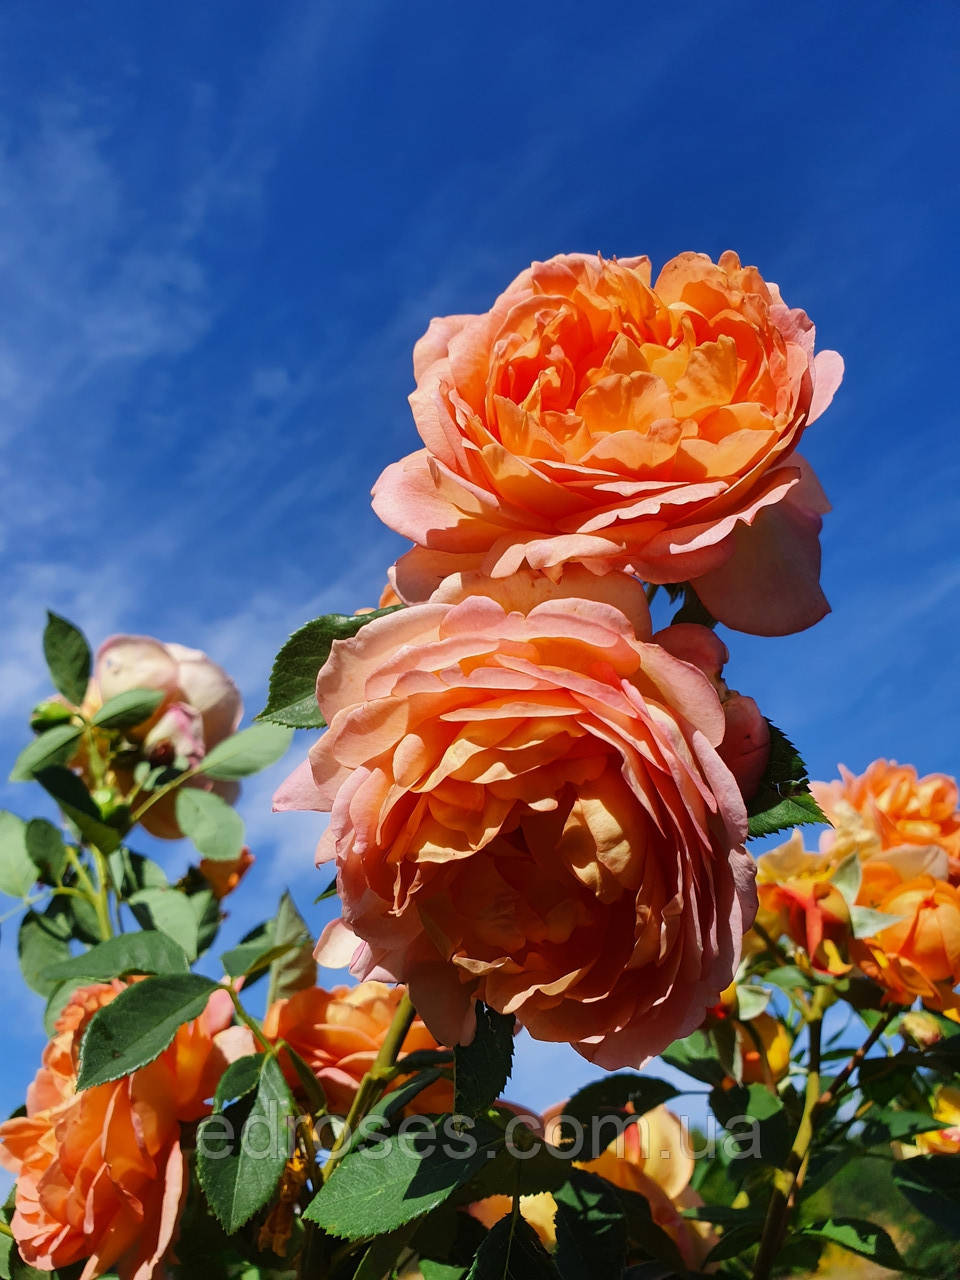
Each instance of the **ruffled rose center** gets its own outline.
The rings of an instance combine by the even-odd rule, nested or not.
[[[530,294],[514,303],[491,342],[483,388],[468,376],[451,396],[463,432],[481,450],[496,442],[512,454],[548,465],[567,463],[643,479],[691,482],[711,476],[744,476],[789,428],[808,354],[785,340],[770,306],[785,310],[759,278],[743,280],[747,272],[703,265],[707,278],[673,298],[667,280],[664,298],[632,272],[613,262],[597,266],[579,264],[578,274],[534,268]]]

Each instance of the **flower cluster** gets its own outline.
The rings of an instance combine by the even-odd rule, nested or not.
[[[233,1012],[226,990],[212,997],[203,1015],[179,1028],[171,1045],[156,1060],[119,1080],[77,1093],[78,1046],[91,1016],[114,999],[124,984],[116,981],[78,988],[63,1009],[37,1075],[27,1092],[26,1114],[0,1123],[0,1163],[17,1177],[16,1208],[11,1225],[23,1261],[48,1271],[84,1258],[83,1280],[115,1268],[122,1280],[146,1280],[157,1273],[173,1242],[188,1187],[180,1126],[208,1114],[210,1096],[230,1057],[229,1039],[224,1037]]]
[[[811,784],[811,788],[833,827],[822,835],[819,851],[808,851],[798,830],[783,847],[761,856],[758,861],[759,929],[772,939],[785,935],[805,951],[814,966],[840,975],[854,966],[882,987],[888,1001],[910,1006],[918,997],[927,1007],[942,1011],[960,1010],[960,886],[957,859],[960,819],[956,781],[940,773],[918,778],[915,768],[878,759],[859,777],[842,768],[840,781]]]

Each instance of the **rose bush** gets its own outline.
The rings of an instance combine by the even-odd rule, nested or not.
[[[803,311],[785,306],[778,289],[728,251],[716,264],[703,254],[683,253],[666,264],[652,287],[649,259],[561,255],[523,271],[485,315],[436,318],[414,351],[416,390],[409,399],[424,448],[387,468],[374,488],[374,508],[383,521],[418,545],[397,564],[396,585],[403,599],[421,601],[451,572],[475,568],[500,579],[526,565],[555,576],[560,566],[578,561],[600,572],[624,568],[653,583],[692,581],[711,614],[731,626],[759,634],[785,634],[814,624],[828,609],[819,585],[819,528],[828,504],[811,470],[796,451],[805,428],[827,407],[842,377],[843,363],[835,352],[814,353],[814,327]]]

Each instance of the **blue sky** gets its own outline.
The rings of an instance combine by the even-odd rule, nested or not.
[[[47,605],[76,619],[95,642],[113,631],[143,631],[204,648],[237,676],[252,715],[261,706],[270,659],[291,629],[321,612],[373,603],[401,543],[372,516],[367,491],[384,465],[418,445],[407,405],[412,345],[433,315],[484,309],[520,268],[562,250],[651,255],[656,267],[679,250],[737,250],[815,318],[821,343],[844,353],[848,375],[834,405],[804,442],[835,508],[824,529],[824,582],[835,612],[812,632],[776,641],[733,636],[729,677],[799,742],[816,777],[884,755],[956,774],[958,695],[954,666],[960,611],[960,468],[954,438],[959,13],[938,2],[648,5],[508,4],[129,4],[107,0],[95,6],[5,5],[0,20],[0,510],[0,761],[3,777],[25,737],[25,715],[46,689],[39,641]],[[325,909],[307,907],[321,886],[311,864],[317,818],[268,811],[282,766],[248,786],[241,804],[258,863],[233,905],[224,944],[265,913],[263,903],[288,884],[318,929]],[[15,983],[15,926],[5,923],[0,951],[0,1017],[6,1030],[0,1111],[18,1104],[41,1048],[40,1003]],[[524,1046],[512,1090],[521,1101],[546,1105],[589,1077],[592,1069],[566,1048]],[[24,786],[3,788],[0,803],[28,815],[40,807]],[[161,855],[175,872],[187,862],[186,849],[167,845]]]

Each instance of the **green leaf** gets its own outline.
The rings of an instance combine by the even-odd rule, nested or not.
[[[44,1031],[51,1040],[55,1032],[55,1025],[64,1008],[78,985],[72,980],[59,983],[50,991],[44,1011],[43,1020]]]
[[[612,1186],[601,1177],[582,1171],[572,1171],[567,1184],[556,1192],[556,1266],[563,1280],[595,1280],[596,1276],[620,1277],[625,1263],[627,1231],[622,1205]]]
[[[82,734],[82,729],[79,725],[68,724],[54,727],[39,735],[20,752],[9,776],[10,781],[31,781],[43,770],[51,766],[64,765],[74,753],[74,749]]]
[[[801,1228],[801,1234],[828,1241],[860,1256],[873,1260],[881,1266],[896,1271],[906,1270],[906,1265],[889,1235],[882,1227],[868,1221],[846,1217],[833,1217],[824,1220],[808,1224]]]
[[[794,965],[783,965],[767,972],[763,977],[764,981],[773,985],[786,992],[791,993],[798,989],[804,991],[811,991],[815,988],[816,980],[814,975]]]
[[[313,901],[315,905],[322,901],[324,901],[336,896],[338,891],[337,884],[337,878],[335,875],[325,888]]]
[[[163,869],[153,860],[124,848],[116,849],[110,856],[109,864],[114,883],[118,888],[122,897],[128,897],[140,889],[168,887],[169,881]]]
[[[383,1280],[396,1275],[395,1264],[402,1253],[418,1224],[411,1222],[388,1234],[380,1236],[371,1243],[364,1253],[359,1265],[352,1275],[352,1280]],[[421,1267],[420,1274],[424,1274]]]
[[[581,1136],[588,1138],[587,1148],[578,1151],[578,1159],[594,1159],[618,1134],[629,1105],[636,1119],[677,1095],[679,1091],[671,1084],[655,1078],[625,1072],[611,1075],[591,1083],[574,1093],[563,1109],[563,1116],[572,1118],[582,1127],[578,1133],[573,1126],[563,1125],[563,1137],[574,1141]],[[616,1132],[605,1131],[601,1122],[612,1117],[619,1124]]]
[[[671,1276],[684,1274],[685,1268],[677,1246],[667,1232],[654,1221],[650,1204],[643,1195],[618,1188],[617,1195],[626,1216],[628,1238],[648,1257],[666,1265]]]
[[[476,1033],[470,1044],[454,1046],[455,1114],[475,1117],[487,1109],[501,1094],[509,1078],[513,1060],[515,1019],[513,1015],[501,1015],[479,1001],[476,1004]]]
[[[186,900],[194,916],[197,928],[197,953],[198,957],[204,953],[214,941],[221,925],[222,917],[219,902],[214,892],[208,888],[201,888],[189,893]]]
[[[858,853],[853,853],[844,859],[837,867],[830,877],[831,882],[838,890],[848,907],[854,907],[860,889],[862,878],[862,865]]]
[[[663,1061],[698,1080],[712,1084],[718,1084],[727,1078],[727,1073],[717,1056],[715,1046],[710,1036],[702,1030],[698,1030],[685,1038],[674,1042],[660,1055]]]
[[[224,971],[230,978],[243,977],[248,978],[263,972],[275,961],[300,948],[301,942],[292,942],[276,946],[272,945],[265,947],[262,938],[251,942],[243,943],[220,956]]]
[[[253,725],[227,738],[212,749],[200,762],[198,770],[207,776],[220,780],[236,780],[263,770],[281,758],[287,751],[292,740],[292,731],[275,724],[263,723]]]
[[[504,1143],[500,1128],[483,1119],[460,1135],[433,1137],[430,1133],[385,1136],[378,1141],[372,1153],[369,1145],[360,1146],[348,1154],[305,1211],[304,1217],[333,1235],[350,1239],[366,1239],[388,1232],[435,1209],[479,1171]]]
[[[70,917],[61,900],[53,902],[42,915],[31,910],[24,916],[19,927],[17,944],[20,967],[26,985],[46,998],[58,984],[56,979],[51,980],[48,974],[49,967],[69,957],[69,941],[72,930]]]
[[[293,1113],[293,1100],[274,1055],[261,1055],[253,1095],[248,1087],[233,1105],[203,1121],[197,1135],[198,1152],[197,1167],[200,1183],[212,1211],[227,1233],[233,1234],[271,1199],[291,1150],[291,1131],[286,1122]],[[249,1086],[251,1068],[234,1063],[232,1091],[239,1085]],[[226,1148],[213,1146],[224,1141],[225,1121],[235,1130]]]
[[[494,1225],[481,1244],[474,1261],[467,1275],[467,1280],[556,1280],[558,1271],[533,1229],[522,1216],[507,1215]],[[609,1274],[594,1270],[593,1276]]]
[[[78,1089],[85,1089],[119,1078],[153,1061],[170,1045],[178,1028],[202,1013],[217,984],[200,975],[187,973],[146,978],[119,993],[114,1000],[96,1013],[90,1023],[81,1045]]]
[[[272,946],[285,948],[284,952],[276,957],[270,965],[267,1002],[268,1006],[274,1001],[315,985],[317,973],[317,966],[313,956],[314,942],[311,932],[297,909],[289,892],[285,891],[281,897],[273,927]]]
[[[139,890],[128,899],[128,904],[143,929],[159,930],[170,938],[184,951],[191,962],[198,957],[198,923],[196,915],[188,897],[177,888],[167,888]]]
[[[248,1054],[235,1060],[228,1065],[217,1085],[214,1098],[214,1111],[223,1112],[228,1106],[252,1093],[258,1087],[265,1057],[263,1053]]]
[[[67,857],[65,845],[60,831],[50,822],[42,818],[33,818],[26,824],[25,839],[27,854],[48,883],[54,883],[62,877]]]
[[[737,1019],[741,1022],[747,1022],[754,1019],[765,1010],[769,1002],[771,993],[763,987],[747,984],[737,985]]]
[[[121,693],[106,701],[92,717],[92,723],[102,729],[117,730],[136,726],[148,720],[164,699],[166,695],[163,691],[140,688],[135,688]]]
[[[228,861],[238,858],[244,845],[244,824],[240,815],[217,794],[186,786],[176,790],[175,812],[178,825],[204,858]]]
[[[862,1135],[862,1141],[865,1146],[889,1145],[892,1141],[904,1141],[942,1127],[929,1113],[912,1110],[897,1110],[890,1108],[872,1107],[865,1117]]]
[[[786,1159],[791,1139],[789,1120],[781,1099],[760,1083],[730,1087],[714,1087],[710,1095],[710,1104],[717,1118],[734,1137],[738,1145],[738,1162],[744,1174],[758,1162],[779,1165]]]
[[[256,719],[294,728],[322,728],[325,723],[316,701],[316,684],[319,671],[326,661],[334,640],[350,638],[371,621],[395,611],[398,605],[357,616],[334,614],[326,615],[307,623],[293,634],[280,650],[274,662],[270,678],[267,704]]]
[[[43,637],[43,651],[53,683],[57,690],[73,704],[79,706],[85,695],[92,668],[92,657],[89,645],[84,635],[75,625],[49,610]]]
[[[716,627],[717,622],[702,603],[692,584],[686,583],[683,588],[684,600],[680,608],[674,615],[671,621],[671,625],[681,623],[695,623],[712,629]]]
[[[70,770],[61,766],[54,765],[38,770],[36,779],[56,802],[84,838],[96,845],[101,852],[110,854],[119,846],[121,838],[120,833],[106,822],[81,779]]]
[[[790,828],[810,823],[827,823],[827,819],[809,791],[809,781],[806,767],[798,751],[782,731],[768,721],[771,739],[771,750],[766,770],[757,791],[747,805],[749,820],[749,834],[750,838],[768,835]]]
[[[960,1185],[956,1154],[934,1154],[914,1157],[894,1163],[892,1171],[893,1180],[900,1191],[920,1212],[953,1237],[960,1237]]]
[[[702,1264],[702,1270],[707,1274],[706,1268],[713,1268],[717,1263],[737,1256],[758,1243],[758,1230],[755,1223],[729,1228],[711,1250]]]
[[[850,909],[850,918],[853,937],[858,939],[871,937],[893,924],[898,922],[904,917],[861,906],[854,905]]]
[[[467,1267],[461,1264],[440,1261],[420,1257],[418,1264],[423,1280],[464,1280],[467,1275]]]
[[[19,899],[26,898],[37,879],[37,867],[28,852],[25,823],[15,814],[0,810],[0,892]]]
[[[160,974],[185,973],[190,970],[187,955],[175,941],[163,932],[147,930],[120,935],[101,942],[82,954],[48,965],[44,972],[44,977],[54,982],[73,980],[78,982],[103,981],[128,974]]]

